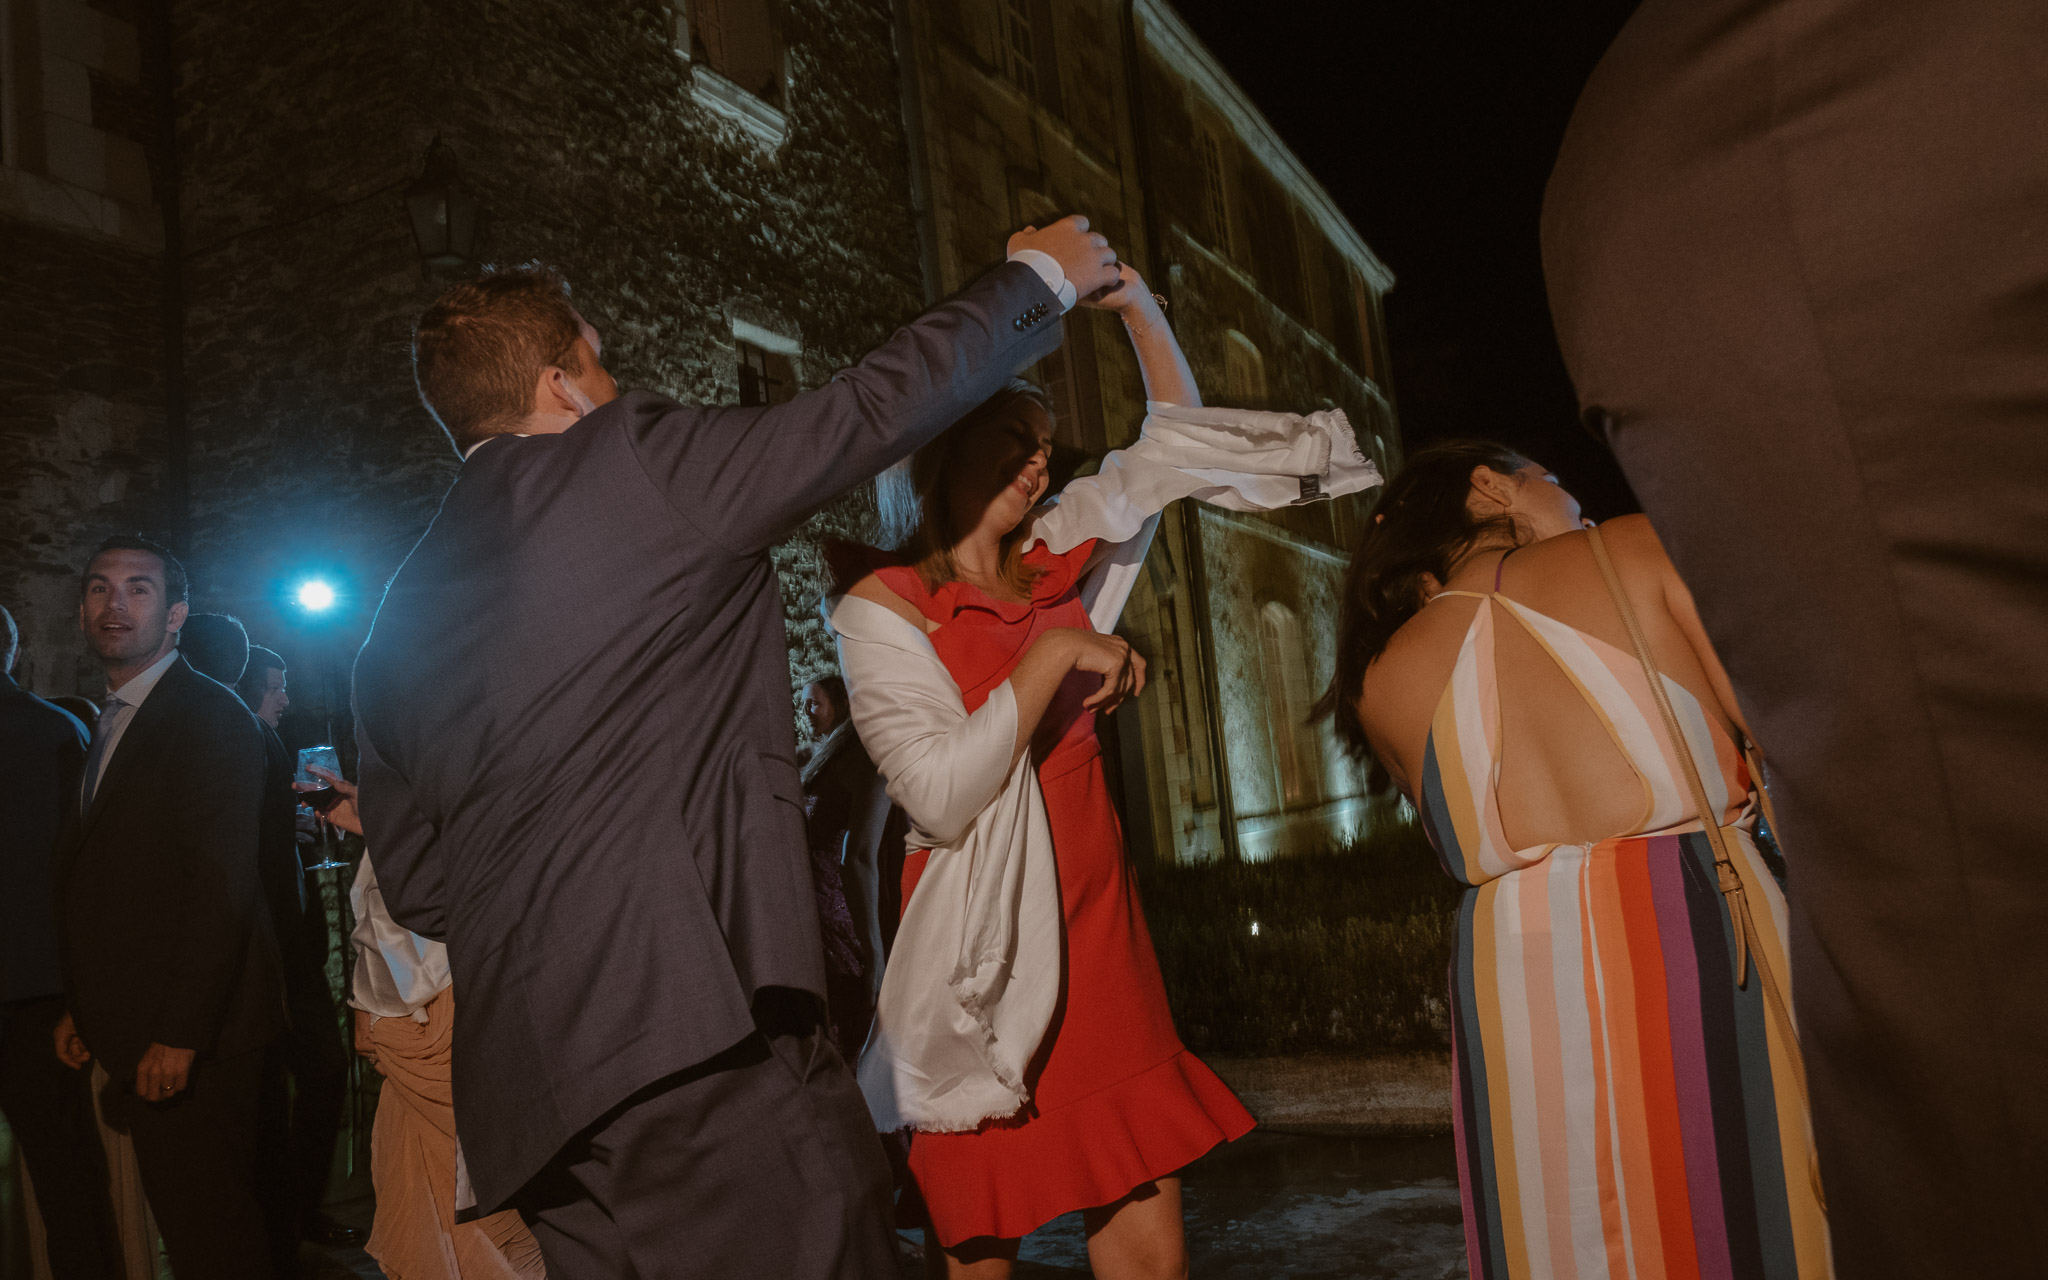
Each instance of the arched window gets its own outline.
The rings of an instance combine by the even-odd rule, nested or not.
[[[1261,609],[1261,643],[1270,739],[1282,806],[1291,808],[1320,801],[1321,767],[1319,744],[1308,720],[1313,702],[1308,664],[1300,623],[1295,613],[1282,603],[1269,602]]]
[[[1263,360],[1257,346],[1241,332],[1229,329],[1226,333],[1225,366],[1225,394],[1232,407],[1261,407],[1266,403],[1267,391]]]

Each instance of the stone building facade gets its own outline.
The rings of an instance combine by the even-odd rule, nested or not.
[[[76,577],[84,551],[106,528],[166,528],[172,506],[165,493],[182,478],[167,469],[164,230],[155,160],[162,138],[157,106],[164,67],[146,52],[145,29],[138,12],[80,0],[8,1],[0,6],[0,331],[0,598],[23,627],[23,676],[34,688],[66,693],[87,675],[75,623]]]
[[[0,0],[0,594],[27,631],[23,682],[45,693],[99,691],[73,626],[77,569],[105,533],[141,530],[169,542],[193,571],[195,608],[234,612],[292,664],[301,738],[345,737],[346,671],[385,581],[430,519],[458,461],[415,397],[407,358],[410,320],[458,269],[430,264],[412,218],[432,185],[474,234],[461,255],[473,261],[547,260],[568,275],[620,381],[698,402],[762,402],[820,383],[921,307],[999,261],[1009,231],[1068,211],[1085,211],[1164,296],[1210,402],[1295,409],[1342,405],[1383,465],[1397,446],[1378,303],[1391,277],[1163,0],[409,0],[327,7],[296,0]],[[1109,727],[1134,846],[1164,858],[1257,857],[1329,843],[1360,820],[1360,785],[1305,708],[1327,675],[1337,577],[1364,505],[1351,499],[1254,519],[1188,509],[1169,516],[1125,620],[1152,664],[1154,688]],[[1137,366],[1113,317],[1075,312],[1063,351],[1037,372],[1059,403],[1062,462],[1079,467],[1133,437],[1144,411]],[[862,488],[780,548],[795,687],[832,662],[817,612],[823,536],[874,534],[873,490]],[[317,575],[338,589],[337,606],[313,616],[292,601],[296,583]]]
[[[458,461],[413,392],[408,347],[410,321],[452,275],[424,263],[406,201],[437,138],[476,207],[473,261],[547,260],[566,273],[619,381],[692,401],[738,402],[820,384],[918,310],[923,302],[888,0],[699,0],[591,5],[570,0],[409,0],[345,7],[254,0],[5,0],[8,138],[0,207],[9,288],[0,309],[0,596],[29,627],[24,682],[45,692],[99,691],[72,626],[76,574],[88,549],[109,531],[139,529],[170,542],[192,569],[195,608],[234,612],[292,664],[295,698],[324,722],[345,708],[346,670],[386,580],[430,519]],[[797,678],[831,661],[815,606],[822,583],[818,535],[871,533],[872,492],[847,497],[781,550]],[[292,602],[294,584],[314,575],[338,588],[337,606],[313,617]],[[156,93],[139,49],[169,50]]]
[[[1384,471],[1399,450],[1388,380],[1381,300],[1393,279],[1253,106],[1163,0],[899,0],[910,142],[928,291],[949,291],[998,258],[1010,228],[1068,210],[1084,211],[1164,298],[1207,403],[1301,411],[1341,406]],[[1131,845],[1163,859],[1260,858],[1330,845],[1357,831],[1367,815],[1362,785],[1325,727],[1307,723],[1308,706],[1329,678],[1341,569],[1370,499],[1357,497],[1251,518],[1185,504],[1166,518],[1122,628],[1151,662],[1152,687],[1111,726]],[[1037,371],[1060,407],[1057,439],[1072,466],[1133,439],[1144,414],[1142,384],[1129,346],[1113,316],[1079,310],[1068,316],[1065,347]]]

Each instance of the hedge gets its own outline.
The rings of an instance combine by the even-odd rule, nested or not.
[[[1416,825],[1389,812],[1356,844],[1324,853],[1257,863],[1141,864],[1137,876],[1176,1022],[1185,1043],[1198,1053],[1256,1056],[1321,1052],[1366,1053],[1449,1048],[1446,981],[1461,888],[1445,874]]]

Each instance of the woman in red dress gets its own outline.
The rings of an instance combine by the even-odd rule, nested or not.
[[[1030,1100],[1019,1113],[966,1132],[917,1132],[909,1161],[934,1229],[933,1270],[951,1277],[1008,1277],[1022,1236],[1064,1212],[1083,1210],[1093,1272],[1104,1280],[1185,1276],[1187,1268],[1178,1170],[1219,1143],[1247,1133],[1254,1120],[1222,1082],[1183,1046],[1176,1033],[1103,770],[1094,719],[1143,687],[1143,662],[1124,641],[1094,631],[1078,589],[1094,540],[1057,555],[1041,543],[1024,551],[1026,517],[1046,494],[1053,419],[1043,395],[1016,384],[921,451],[909,470],[920,517],[902,552],[875,556],[848,594],[885,606],[924,632],[973,712],[1007,681],[1017,701],[1017,749],[1034,760],[1057,867],[1065,956],[1058,1005],[1033,1063]],[[1127,265],[1120,285],[1089,304],[1118,311],[1138,350],[1150,399],[1198,406],[1193,379],[1155,301]],[[902,891],[908,904],[928,863],[921,849],[906,861]]]

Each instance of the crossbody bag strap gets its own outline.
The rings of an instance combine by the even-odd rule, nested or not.
[[[1677,758],[1681,761],[1691,788],[1695,807],[1714,852],[1718,885],[1730,914],[1736,945],[1736,982],[1739,989],[1746,986],[1749,956],[1754,956],[1768,1014],[1778,1025],[1801,1104],[1807,1103],[1807,1079],[1792,1012],[1766,952],[1760,946],[1740,861],[1734,856],[1733,841],[1710,806],[1701,775],[1639,621],[1625,593],[1597,528],[1587,529],[1589,542],[1604,582],[1624,623]],[[1761,768],[1751,753],[1753,781],[1761,798],[1764,794]],[[1816,1168],[1809,1167],[1817,1195],[1821,1192]]]
[[[1717,812],[1711,807],[1696,760],[1680,723],[1637,616],[1624,591],[1597,528],[1588,530],[1589,542],[1606,587],[1616,605],[1673,748],[1689,785],[1696,812],[1713,849],[1719,889],[1727,899],[1736,934],[1736,980],[1738,988],[1747,986],[1747,955],[1755,932],[1748,908],[1746,887]]]
[[[1744,739],[1743,748],[1746,763],[1759,800],[1764,819],[1773,840],[1782,855],[1785,845],[1783,833],[1776,816],[1766,777],[1764,760],[1754,743]]]

